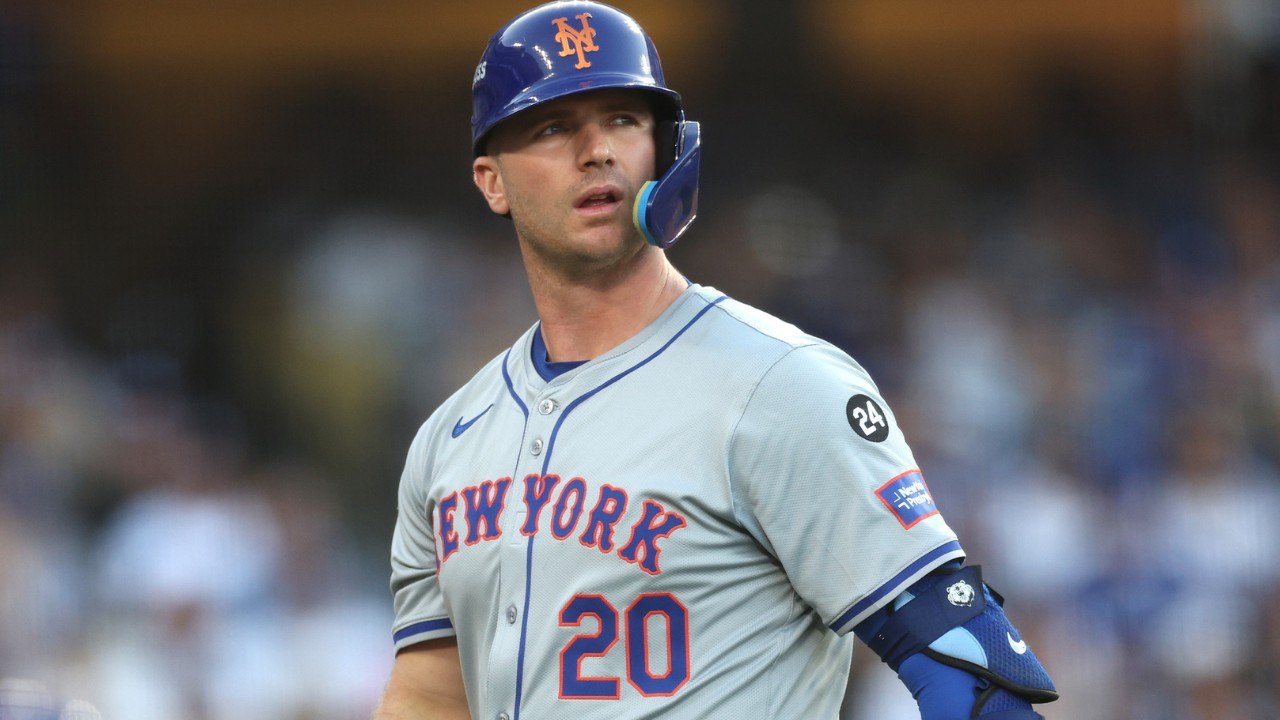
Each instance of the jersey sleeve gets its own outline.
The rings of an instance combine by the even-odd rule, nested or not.
[[[410,448],[399,488],[397,518],[391,548],[391,587],[394,604],[393,640],[397,650],[422,641],[456,635],[439,584],[435,534],[427,499],[427,464],[420,435]]]
[[[844,353],[829,345],[819,344],[792,349],[764,374],[747,403],[728,446],[730,479],[737,518],[780,562],[797,592],[833,631],[844,634],[928,572],[965,554],[955,535],[943,519],[891,411],[864,370]]]

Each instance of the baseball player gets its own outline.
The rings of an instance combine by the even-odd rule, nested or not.
[[[863,368],[834,346],[679,274],[663,253],[691,224],[697,208],[700,126],[684,117],[680,96],[666,86],[654,44],[632,18],[602,3],[573,1],[544,4],[511,20],[489,41],[473,79],[473,180],[492,211],[512,221],[540,320],[441,406],[423,425],[408,451],[392,548],[396,662],[376,717],[511,720],[745,717],[812,720],[837,718],[855,634],[876,650],[914,692],[925,720],[1039,718],[1030,705],[1056,698],[1053,684],[974,567],[962,567],[964,551],[939,511],[888,406]]]

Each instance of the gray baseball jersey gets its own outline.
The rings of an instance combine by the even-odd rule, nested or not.
[[[644,331],[603,355],[546,382],[530,360],[535,326],[441,406],[423,426],[410,449],[399,492],[399,513],[392,549],[396,647],[456,634],[472,718],[506,720],[750,717],[811,720],[837,717],[851,655],[849,630],[935,567],[964,553],[939,513],[893,417],[866,372],[841,350],[707,287],[693,285]]]

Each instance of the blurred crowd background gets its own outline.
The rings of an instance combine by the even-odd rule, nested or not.
[[[490,215],[469,183],[469,78],[487,36],[524,1],[357,0],[5,0],[0,6],[0,718],[22,704],[63,708],[62,717],[149,720],[351,719],[369,714],[392,661],[387,551],[401,462],[415,430],[437,404],[535,319],[508,222]],[[1277,0],[708,0],[623,3],[652,33],[691,116],[705,123],[701,217],[672,259],[691,278],[763,307],[843,347],[870,370],[898,415],[942,509],[1065,694],[1042,710],[1049,720],[1242,720],[1280,717],[1280,9]],[[857,649],[845,720],[912,719],[911,698],[865,648]]]

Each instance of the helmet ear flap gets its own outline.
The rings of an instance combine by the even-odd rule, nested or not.
[[[633,205],[633,223],[649,243],[664,249],[673,245],[693,221],[697,214],[700,155],[700,123],[693,121],[685,121],[678,124],[680,135],[677,159],[657,180],[644,183]]]
[[[679,137],[680,121],[673,119],[660,119],[655,122],[654,136],[655,142],[655,179],[663,176],[676,160],[679,154]]]

